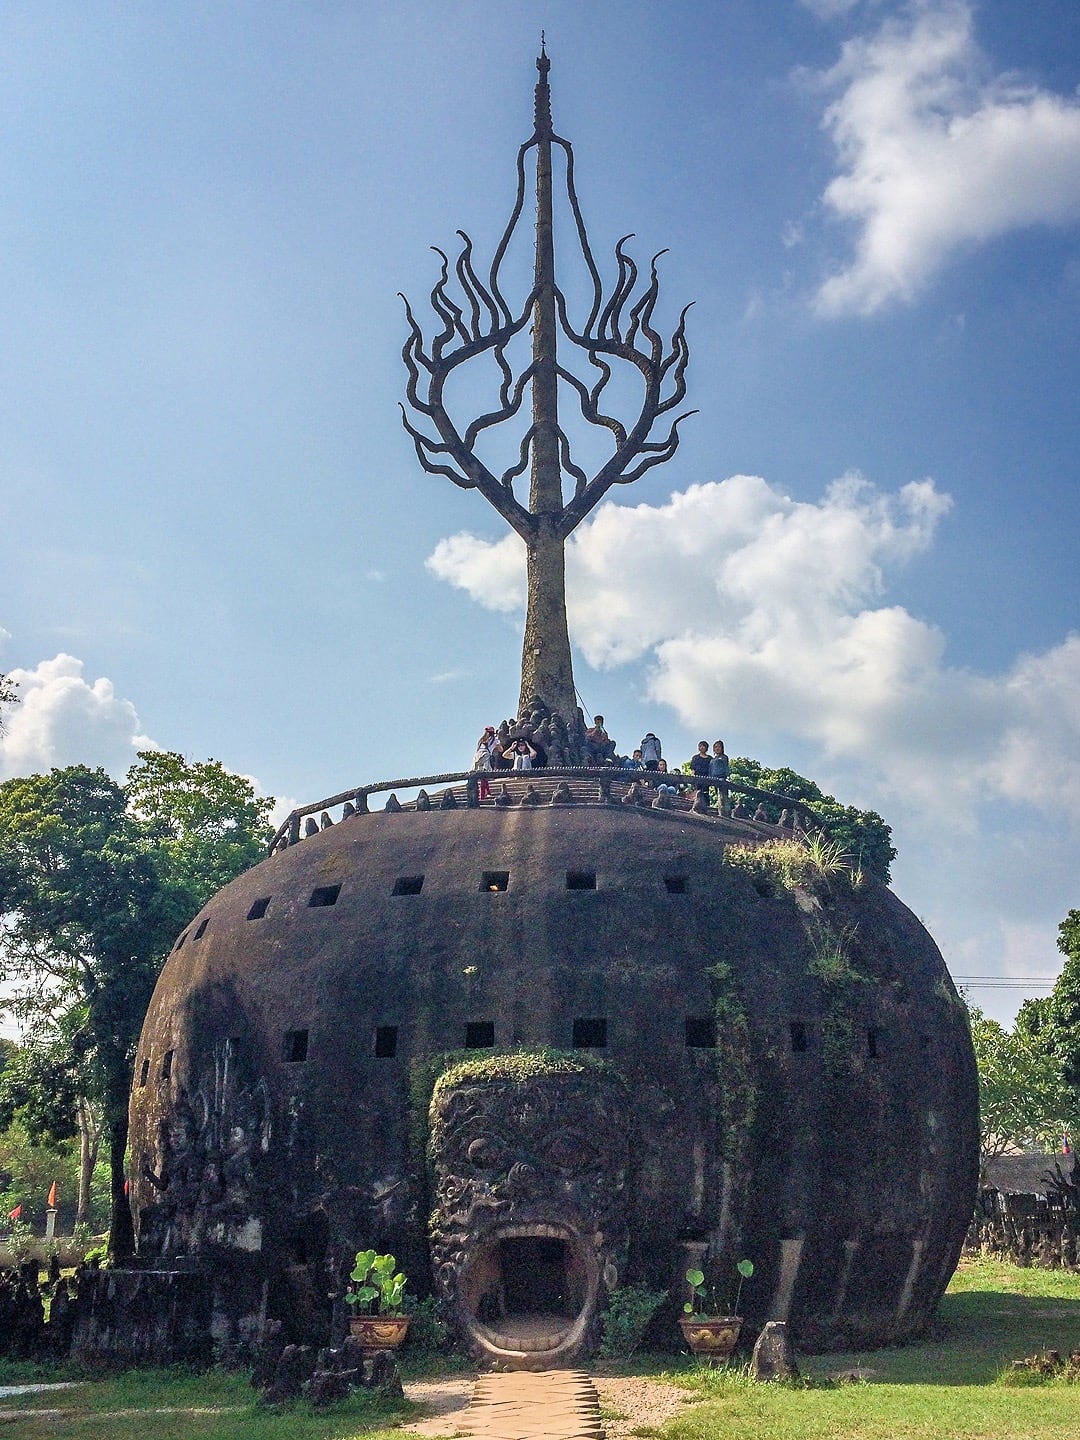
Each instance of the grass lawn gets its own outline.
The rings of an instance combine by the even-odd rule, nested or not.
[[[1080,1440],[1080,1385],[1058,1380],[1019,1385],[1008,1371],[1009,1362],[1052,1348],[1065,1352],[1080,1347],[1080,1276],[1015,1267],[982,1260],[962,1264],[945,1298],[935,1338],[918,1345],[864,1353],[800,1358],[804,1381],[797,1386],[753,1384],[742,1372],[672,1367],[657,1357],[645,1357],[625,1373],[657,1374],[666,1365],[665,1378],[695,1389],[704,1399],[661,1430],[644,1424],[635,1433],[684,1440],[817,1440],[995,1440],[1016,1435],[1028,1440]],[[144,1371],[88,1381],[77,1388],[0,1399],[0,1436],[8,1440],[248,1440],[389,1440],[398,1422],[416,1409],[361,1395],[316,1416],[303,1406],[280,1416],[256,1410],[246,1375]],[[81,1378],[71,1370],[0,1364],[0,1385]],[[857,1369],[867,1378],[862,1383],[834,1384],[830,1375]]]
[[[920,1344],[865,1353],[800,1358],[806,1388],[754,1384],[737,1372],[700,1372],[692,1378],[708,1399],[673,1422],[663,1433],[672,1440],[704,1440],[733,1434],[755,1440],[939,1440],[974,1440],[1018,1436],[1026,1440],[1080,1440],[1080,1384],[1054,1380],[1024,1385],[1007,1372],[1011,1361],[1053,1348],[1065,1354],[1080,1346],[1080,1275],[1027,1269],[981,1260],[962,1262],[944,1300],[935,1338]],[[830,1375],[856,1368],[867,1377],[864,1383],[832,1384]]]

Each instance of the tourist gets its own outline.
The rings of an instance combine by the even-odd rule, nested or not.
[[[622,768],[641,771],[645,769],[641,749],[634,749],[632,757],[619,757],[617,761],[618,765]]]
[[[472,764],[473,771],[489,773],[493,767],[493,753],[497,745],[496,733],[494,727],[489,725],[485,729],[477,743]],[[490,797],[490,787],[488,779],[482,774],[478,784],[478,798],[482,801]]]
[[[533,769],[538,752],[526,738],[520,738],[512,742],[511,746],[503,752],[502,758],[509,763],[513,769],[517,771]]]
[[[640,750],[645,769],[651,771],[657,770],[662,757],[661,741],[653,732],[648,732],[641,741]]]
[[[681,787],[676,783],[665,783],[657,782],[656,788],[659,792],[668,794],[672,796],[677,796]],[[669,772],[667,761],[660,758],[657,763],[656,768],[658,774],[668,778]]]
[[[727,781],[729,774],[729,759],[726,754],[723,740],[717,740],[713,743],[712,754],[709,764],[709,773],[711,778]],[[728,794],[726,786],[716,786],[718,812],[723,815],[727,810],[727,798]]]
[[[704,782],[710,774],[711,758],[710,760],[708,741],[702,740],[697,747],[697,752],[689,761],[690,770],[697,777],[701,777],[701,781],[698,785],[699,794],[706,797],[702,803],[707,805],[708,784]]]
[[[615,742],[611,740],[604,728],[604,716],[599,714],[595,716],[593,725],[586,731],[583,745],[586,766],[598,766],[610,764],[615,748]]]

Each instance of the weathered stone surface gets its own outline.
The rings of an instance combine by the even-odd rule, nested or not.
[[[634,1097],[626,1125],[625,1245],[616,1276],[677,1287],[693,1242],[726,1266],[746,1254],[757,1268],[741,1299],[748,1328],[785,1315],[801,1349],[905,1340],[925,1328],[957,1257],[974,1199],[978,1159],[975,1067],[963,1011],[933,940],[889,890],[870,882],[857,893],[837,889],[808,913],[787,893],[762,893],[748,874],[722,865],[724,841],[753,835],[750,825],[628,805],[549,806],[542,805],[366,814],[312,836],[255,867],[214,897],[178,943],[162,972],[140,1041],[131,1109],[132,1188],[143,1264],[168,1266],[195,1255],[217,1272],[243,1262],[251,1277],[214,1300],[215,1339],[258,1333],[266,1315],[281,1321],[288,1339],[322,1345],[345,1330],[341,1295],[355,1250],[368,1245],[394,1253],[418,1289],[441,1282],[430,1261],[424,1135],[433,1057],[463,1048],[470,1034],[493,1035],[496,1047],[574,1049],[577,1026],[610,1064]],[[822,935],[843,938],[858,984],[830,983],[815,962]],[[504,888],[482,883],[492,872],[509,876]]]
[[[751,1372],[754,1378],[761,1381],[797,1378],[798,1371],[788,1325],[779,1321],[768,1321],[759,1335],[753,1350],[751,1362]]]

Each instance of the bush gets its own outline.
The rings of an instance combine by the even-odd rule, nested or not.
[[[640,1345],[646,1329],[653,1316],[667,1297],[666,1292],[652,1290],[642,1282],[617,1288],[610,1295],[607,1309],[602,1318],[602,1331],[598,1354],[603,1358],[630,1358]]]

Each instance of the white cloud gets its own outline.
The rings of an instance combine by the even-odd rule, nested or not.
[[[760,737],[762,744],[793,739],[813,745],[827,765],[861,774],[864,787],[903,806],[931,813],[955,830],[971,832],[982,806],[1009,804],[1051,815],[1080,814],[1080,635],[1041,654],[1021,655],[1004,675],[983,675],[948,665],[942,631],[900,606],[883,603],[889,574],[929,547],[952,502],[928,480],[909,483],[891,496],[851,473],[830,485],[819,503],[797,502],[752,475],[694,486],[658,507],[604,505],[576,532],[567,549],[568,605],[574,642],[592,665],[606,668],[647,657],[649,691],[693,730],[722,727]],[[523,546],[512,536],[493,544],[463,533],[443,542],[429,562],[433,570],[493,610],[520,608],[524,594]]]
[[[836,65],[821,78],[843,92],[826,110],[823,122],[835,144],[842,169],[823,193],[831,211],[858,226],[853,260],[819,287],[815,304],[823,315],[871,314],[892,300],[910,301],[959,248],[983,242],[1022,226],[1071,223],[1080,218],[1080,102],[1004,75],[988,78],[986,61],[973,38],[971,5],[965,0],[916,4],[905,20],[890,19],[871,37],[848,40]]]
[[[0,743],[0,779],[22,776],[72,764],[100,765],[116,778],[123,778],[139,750],[158,748],[143,732],[133,703],[116,695],[112,681],[104,677],[89,682],[83,677],[84,662],[63,652],[32,669],[12,669],[9,677],[18,682],[19,703],[8,710]]]
[[[805,8],[809,10],[820,20],[827,21],[842,18],[850,13],[859,4],[861,0],[800,0]]]

